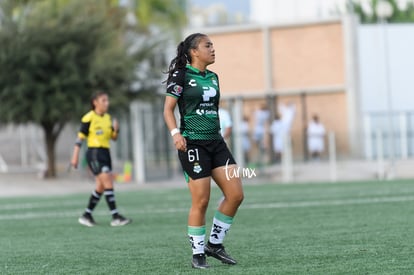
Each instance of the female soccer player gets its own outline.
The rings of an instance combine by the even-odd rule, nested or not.
[[[97,92],[92,96],[91,103],[92,110],[83,116],[81,120],[81,124],[74,150],[71,165],[77,169],[80,149],[84,139],[86,139],[88,148],[86,154],[87,161],[90,169],[95,176],[96,184],[96,189],[93,191],[86,209],[84,213],[78,220],[80,224],[90,227],[97,225],[92,216],[92,212],[98,203],[102,194],[104,194],[112,216],[111,226],[122,226],[132,222],[118,213],[115,200],[113,184],[113,178],[111,172],[112,168],[110,152],[110,140],[116,140],[118,135],[119,129],[118,123],[115,119],[112,124],[111,117],[107,112],[109,105],[108,95],[103,92]]]
[[[223,246],[223,240],[231,225],[238,208],[244,198],[240,177],[228,177],[229,171],[236,168],[235,161],[220,133],[220,125],[218,113],[220,96],[218,76],[214,72],[207,70],[207,66],[215,62],[215,52],[213,44],[207,35],[196,33],[189,36],[177,46],[177,56],[172,60],[168,70],[167,91],[164,108],[164,118],[169,129],[178,153],[191,194],[192,204],[189,212],[188,223],[188,234],[193,254],[192,267],[203,269],[208,268],[205,255],[213,257],[227,264],[236,264],[235,260],[227,254]],[[208,242],[205,246],[205,216],[210,196],[210,183],[212,177],[223,193],[224,197],[215,214]],[[181,118],[180,130],[178,129],[174,113],[175,106],[178,105]]]

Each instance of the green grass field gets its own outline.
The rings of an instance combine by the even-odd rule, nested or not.
[[[111,228],[106,203],[102,200],[96,211],[95,218],[100,225],[93,228],[82,227],[77,222],[78,216],[84,209],[88,194],[53,197],[9,198],[0,200],[0,274],[223,274],[414,274],[414,183],[410,181],[395,181],[391,182],[366,182],[330,184],[254,185],[245,186],[245,200],[225,243],[227,251],[240,262],[235,266],[224,265],[214,259],[208,258],[211,269],[203,271],[192,270],[190,263],[191,251],[186,235],[186,219],[190,201],[187,189],[173,189],[151,190],[117,193],[117,201],[122,213],[134,219],[134,223],[122,228]],[[211,225],[212,214],[221,194],[214,187],[208,214],[208,230]]]

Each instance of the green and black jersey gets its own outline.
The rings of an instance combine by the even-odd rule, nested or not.
[[[167,95],[178,99],[178,105],[181,118],[181,123],[180,128],[181,134],[191,140],[216,140],[221,139],[219,118],[218,111],[220,97],[218,75],[208,70],[203,72],[189,65],[185,68],[175,71],[167,84]]]

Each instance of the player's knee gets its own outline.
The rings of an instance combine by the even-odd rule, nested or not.
[[[96,186],[95,191],[97,191],[99,193],[103,193],[105,189],[104,185],[100,183],[97,183]]]
[[[206,211],[207,208],[209,203],[209,199],[207,198],[202,198],[195,201],[193,200],[192,204],[192,208],[197,209],[199,211]]]
[[[236,195],[235,196],[234,200],[237,205],[239,205],[243,202],[244,198],[244,194],[242,193],[240,193]]]
[[[102,173],[98,176],[100,181],[105,189],[112,188],[113,188],[113,182],[112,175],[108,173]]]
[[[244,195],[241,191],[241,193],[237,193],[231,194],[225,197],[227,201],[231,203],[232,204],[237,206],[241,204],[244,199]]]

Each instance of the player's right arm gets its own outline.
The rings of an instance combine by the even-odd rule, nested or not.
[[[71,166],[76,169],[78,166],[79,156],[80,150],[80,146],[78,146],[75,144],[72,156],[71,162]]]
[[[175,108],[177,104],[177,99],[173,97],[169,96],[166,96],[164,106],[164,119],[167,126],[172,136],[174,143],[175,146],[177,150],[186,151],[186,139],[182,136],[177,127],[177,124],[176,119],[174,113]]]
[[[73,151],[71,162],[71,166],[76,169],[78,166],[80,149],[84,140],[85,140],[89,133],[89,129],[91,120],[91,113],[87,113],[82,119],[81,124],[77,137]]]
[[[176,119],[174,113],[178,100],[182,95],[184,87],[185,77],[185,70],[178,70],[173,73],[171,77],[167,83],[167,93],[165,98],[164,109],[164,119],[173,139],[175,146],[177,150],[186,151],[187,149],[186,140],[181,134],[177,126]]]

